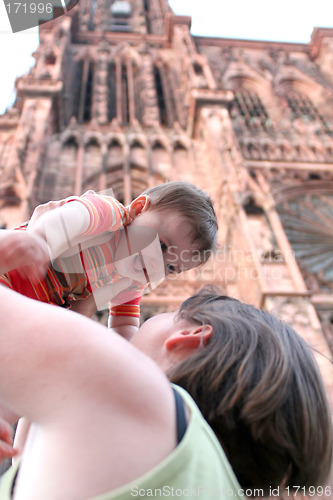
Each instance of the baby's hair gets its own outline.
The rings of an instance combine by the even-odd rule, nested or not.
[[[307,488],[325,484],[329,473],[332,457],[332,426],[329,406],[320,374],[309,346],[292,328],[269,313],[223,295],[215,289],[205,288],[180,305],[179,317],[204,325],[209,323],[213,328],[213,334],[205,346],[177,365],[168,374],[171,381],[185,388],[195,400],[204,416],[216,434],[242,487],[253,491],[261,487],[268,496],[270,488],[289,486],[292,490],[295,485]]]
[[[197,247],[202,263],[207,261],[211,252],[215,249],[217,242],[217,235],[218,225],[217,218],[212,201],[206,193],[190,183],[183,181],[171,181],[145,190],[143,194],[147,194],[150,198],[150,209],[158,211],[165,211],[182,216],[190,223],[192,241]]]

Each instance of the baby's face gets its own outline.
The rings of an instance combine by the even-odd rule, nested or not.
[[[120,231],[122,232],[115,253],[115,267],[119,275],[136,281],[144,284],[148,283],[158,285],[165,276],[165,269],[161,247],[157,232],[153,229],[149,227],[135,227],[131,225]]]
[[[168,211],[161,212],[149,209],[135,218],[129,226],[124,230],[117,248],[115,265],[119,274],[144,283],[160,282],[168,274],[176,274],[195,267],[201,263],[199,253],[192,242],[189,223],[180,216]]]

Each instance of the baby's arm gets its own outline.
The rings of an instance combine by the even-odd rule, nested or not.
[[[109,328],[113,329],[120,335],[127,340],[129,340],[134,336],[138,329],[140,325],[140,306],[141,296],[124,304],[115,306],[110,303],[109,319],[108,324]]]
[[[115,306],[110,305],[110,313],[108,322],[108,326],[125,339],[130,340],[137,331],[140,325],[140,304],[141,297],[124,304]],[[72,310],[91,318],[97,308],[95,299],[93,294],[84,300],[75,301],[71,307]]]
[[[131,338],[135,335],[139,328],[140,324],[140,317],[128,316],[117,316],[112,314],[112,312],[110,312],[108,326],[122,337],[127,340],[131,340]],[[127,306],[125,305],[120,307]]]
[[[46,241],[49,247],[51,259],[55,259],[60,255],[80,242],[80,238],[88,228],[90,224],[90,215],[88,210],[81,202],[75,201],[62,205],[62,206],[46,212],[38,218],[33,220],[28,226],[27,232],[33,234],[38,235]]]
[[[116,332],[117,334],[121,336],[127,340],[131,340],[131,339],[137,332],[139,328],[140,324],[140,319],[135,318],[119,317],[114,317],[110,315],[108,324],[109,328]]]
[[[70,198],[56,202],[51,202],[36,209],[28,226],[28,230],[36,233],[43,237],[47,242],[50,248],[51,258],[56,258],[68,250],[73,248],[78,244],[109,231],[115,231],[124,227],[130,220],[129,212],[122,204],[112,197],[108,196],[99,195],[92,191],[89,191],[82,196]]]

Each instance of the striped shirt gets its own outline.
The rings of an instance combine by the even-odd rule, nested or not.
[[[96,237],[104,234],[108,235],[104,242],[82,249],[80,244],[79,251],[69,257],[60,257],[54,260],[47,268],[45,278],[35,281],[27,273],[23,278],[15,269],[1,276],[0,283],[24,295],[39,301],[55,304],[63,307],[70,308],[72,301],[85,299],[96,290],[104,286],[117,283],[121,278],[115,269],[115,252],[121,236],[121,231],[131,220],[128,209],[113,197],[98,194],[92,191],[88,191],[83,196],[70,198],[66,202],[77,201],[82,202],[89,211],[90,221],[88,229],[81,235],[85,237]],[[133,281],[129,288],[120,294],[126,297],[125,304],[118,303],[117,296],[110,298],[110,315],[140,317],[139,301],[145,287],[141,282]],[[26,230],[28,222],[16,229]],[[148,205],[150,199],[146,196]]]

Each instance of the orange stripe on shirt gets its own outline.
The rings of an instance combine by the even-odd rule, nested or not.
[[[107,231],[115,231],[122,228],[130,222],[130,217],[128,209],[123,206],[120,202],[113,197],[89,193],[69,201],[79,201],[85,205],[89,212],[90,216],[90,224],[83,236],[101,234]]]

